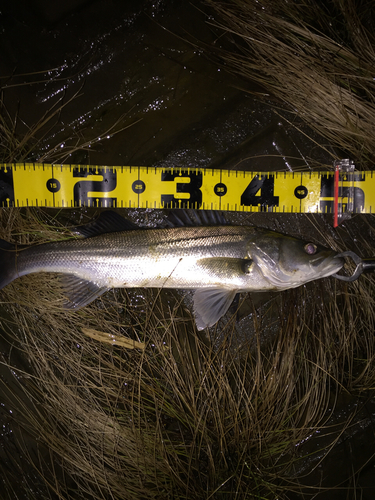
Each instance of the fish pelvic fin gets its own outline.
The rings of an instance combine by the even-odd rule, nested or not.
[[[226,288],[203,288],[195,291],[194,296],[194,310],[197,328],[198,330],[202,330],[207,327],[213,326],[228,310],[238,290],[229,290]]]
[[[17,268],[17,246],[4,240],[0,240],[0,261],[1,265],[0,270],[0,289],[2,289],[16,278],[18,277]]]
[[[77,310],[89,304],[110,289],[107,287],[103,287],[94,282],[82,279],[72,274],[66,274],[68,275],[63,275],[61,281],[65,300],[64,304],[64,308],[68,309]]]

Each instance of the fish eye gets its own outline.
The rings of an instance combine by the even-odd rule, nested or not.
[[[305,252],[310,255],[314,255],[316,253],[317,249],[317,245],[316,245],[312,243],[307,243],[304,247]]]

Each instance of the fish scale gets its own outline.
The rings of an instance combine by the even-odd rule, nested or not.
[[[205,273],[203,267],[197,264],[197,260],[218,257],[226,257],[232,259],[244,259],[247,255],[244,235],[252,235],[255,230],[250,227],[194,227],[121,232],[101,235],[87,239],[80,239],[49,243],[28,248],[20,252],[17,261],[18,276],[35,272],[51,272],[70,273],[106,286],[109,279],[112,286],[142,287],[199,288],[208,286],[218,284],[215,273],[209,270]],[[221,265],[220,279],[222,283],[234,284],[232,273],[225,274]],[[224,233],[217,235],[217,230]]]
[[[64,292],[67,299],[67,307],[77,309],[86,305],[109,289],[115,287],[144,287],[194,289],[194,309],[198,330],[213,325],[227,310],[237,292],[284,290],[336,273],[344,265],[344,260],[336,257],[336,253],[317,245],[267,230],[245,226],[220,226],[178,227],[163,229],[133,229],[114,231],[117,215],[111,215],[110,233],[105,231],[109,212],[104,212],[97,226],[102,234],[96,234],[95,226],[87,230],[89,237],[18,248],[4,241],[0,241],[0,258],[2,265],[0,275],[0,289],[22,275],[40,272],[58,272],[66,276],[63,280]]]

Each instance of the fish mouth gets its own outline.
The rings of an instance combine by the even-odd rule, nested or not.
[[[316,259],[311,260],[310,263],[314,268],[319,268],[322,273],[322,277],[326,277],[338,272],[345,264],[345,260],[338,254],[332,254],[331,252],[327,252],[327,253],[319,255]]]

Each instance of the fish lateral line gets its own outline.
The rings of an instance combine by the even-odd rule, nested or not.
[[[62,286],[67,309],[77,310],[89,304],[113,287],[140,288],[162,288],[189,289],[194,291],[193,306],[197,328],[201,329],[212,326],[226,313],[237,292],[279,291],[297,287],[310,281],[326,277],[338,272],[344,264],[344,259],[337,256],[336,252],[314,244],[264,229],[247,226],[222,225],[156,228],[140,228],[114,212],[103,212],[99,219],[81,227],[79,232],[84,238],[63,240],[37,245],[18,246],[0,239],[0,289],[4,287],[20,276],[42,271],[62,273]]]

